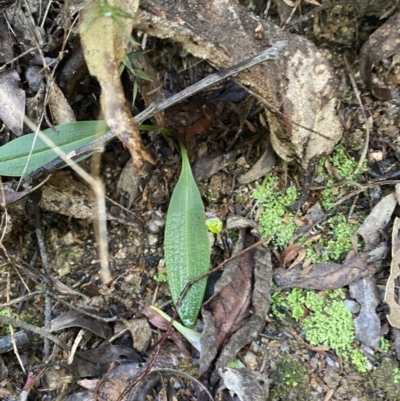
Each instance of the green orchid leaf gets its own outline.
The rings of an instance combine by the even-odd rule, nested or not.
[[[0,175],[18,177],[24,174],[28,174],[49,162],[58,156],[56,152],[52,149],[37,136],[32,133],[18,138],[0,147]],[[83,121],[66,123],[56,126],[58,134],[51,129],[44,130],[43,133],[57,145],[60,149],[66,153],[70,152],[93,141],[98,137],[110,131],[105,121]]]
[[[164,247],[165,261],[168,281],[174,304],[176,304],[182,291],[188,282],[208,272],[210,261],[210,248],[205,218],[205,213],[199,190],[194,179],[189,162],[186,149],[181,144],[182,158],[182,168],[180,176],[172,195],[168,210],[166,222]],[[201,307],[206,286],[206,278],[192,285],[187,293],[178,310],[179,315],[184,325],[190,327],[194,325]]]

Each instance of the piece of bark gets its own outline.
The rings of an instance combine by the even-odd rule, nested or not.
[[[394,222],[393,228],[392,239],[392,260],[390,274],[386,286],[385,296],[384,301],[388,304],[390,308],[390,312],[386,316],[391,326],[400,329],[400,306],[397,301],[398,297],[396,294],[396,282],[400,275],[400,240],[399,236],[400,232],[400,219],[396,218]]]
[[[359,63],[360,75],[365,84],[371,89],[375,97],[382,100],[386,100],[391,99],[393,94],[389,88],[385,88],[379,87],[373,84],[372,68],[381,60],[386,59],[400,52],[400,34],[399,30],[400,20],[400,13],[397,13],[386,21],[383,25],[372,34],[370,36],[367,42],[363,46],[360,53],[360,59]]]

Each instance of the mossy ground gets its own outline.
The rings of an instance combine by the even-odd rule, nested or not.
[[[324,182],[325,189],[319,191],[318,195],[321,199],[321,204],[330,215],[325,221],[305,233],[301,233],[301,228],[305,223],[304,216],[296,215],[288,210],[288,207],[294,203],[299,195],[299,191],[295,184],[290,182],[286,185],[287,178],[282,178],[285,174],[273,172],[267,175],[262,184],[253,191],[253,198],[257,200],[257,205],[262,210],[258,220],[260,232],[264,237],[271,236],[270,244],[276,247],[284,249],[291,242],[307,248],[307,257],[313,263],[325,262],[330,260],[338,262],[350,251],[359,240],[356,234],[362,216],[354,214],[350,220],[345,215],[343,210],[336,210],[332,208],[337,197],[348,184],[345,180],[350,179],[357,167],[357,161],[346,154],[342,146],[338,146],[331,156],[321,160],[317,169],[317,179]]]
[[[341,262],[347,253],[354,248],[361,249],[361,242],[356,233],[362,216],[353,215],[349,220],[344,213],[348,212],[348,208],[338,209],[332,208],[337,196],[345,190],[358,165],[356,160],[348,156],[341,144],[336,148],[331,156],[321,160],[318,166],[316,181],[323,183],[324,188],[317,194],[321,200],[321,204],[327,215],[326,219],[308,230],[302,230],[302,226],[308,223],[305,216],[295,215],[288,210],[288,206],[295,202],[299,194],[297,187],[284,174],[270,173],[259,187],[255,189],[253,196],[262,210],[258,221],[261,234],[265,236],[271,236],[270,244],[279,251],[284,249],[290,244],[296,244],[307,249],[305,262],[314,264],[328,261]],[[343,302],[346,297],[345,290],[317,292],[298,289],[287,291],[274,293],[272,297],[272,312],[280,319],[286,314],[300,322],[305,338],[313,345],[327,345],[345,360],[350,361],[355,369],[360,372],[366,372],[366,359],[356,348],[353,315],[347,310]]]
[[[309,385],[309,375],[305,368],[297,361],[289,357],[285,357],[279,361],[275,369],[271,372],[272,386],[268,400],[281,401],[291,400],[304,401],[308,401],[313,399],[310,394]]]
[[[304,336],[309,343],[316,346],[321,345],[327,345],[339,356],[343,357],[343,359],[351,362],[355,370],[359,372],[366,372],[366,358],[356,349],[354,323],[352,315],[347,309],[343,301],[346,297],[346,291],[342,289],[331,291],[309,291],[295,288],[288,291],[277,291],[272,296],[271,309],[275,316],[281,319],[288,315],[298,322],[301,322],[301,327],[304,332]]]

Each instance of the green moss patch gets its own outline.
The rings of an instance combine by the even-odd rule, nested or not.
[[[352,363],[355,369],[360,372],[366,372],[366,358],[355,347],[355,332],[352,314],[348,311],[343,302],[346,297],[346,291],[342,289],[320,292],[294,288],[288,291],[277,291],[272,296],[271,310],[275,316],[282,320],[287,314],[298,322],[301,322],[301,327],[308,342],[315,346],[320,345],[324,345],[328,346],[339,356]]]

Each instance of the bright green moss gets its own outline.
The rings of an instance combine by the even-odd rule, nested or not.
[[[271,174],[265,178],[262,185],[255,189],[252,196],[258,201],[258,206],[264,207],[264,210],[260,217],[259,222],[260,233],[265,237],[271,235],[273,236],[271,242],[275,245],[282,246],[286,246],[288,242],[293,236],[297,228],[298,228],[294,222],[294,218],[293,214],[287,211],[287,207],[296,201],[298,194],[296,187],[293,185],[288,188],[285,193],[281,193],[277,187],[279,178]]]
[[[326,188],[322,190],[323,198],[321,202],[322,206],[327,209],[333,205],[336,199],[336,195],[340,192],[341,188],[348,186],[346,183],[336,184],[338,180],[330,175],[327,170],[325,165],[327,161],[333,166],[340,179],[351,179],[358,166],[358,161],[357,161],[346,153],[342,145],[341,144],[335,148],[332,154],[328,157],[322,158],[319,163],[317,168],[317,172],[319,176],[324,178],[324,184]],[[365,160],[359,173],[361,173],[367,169],[367,164]]]
[[[273,294],[271,308],[274,315],[281,319],[287,314],[297,321],[301,321],[301,326],[304,331],[306,340],[315,346],[322,345],[327,345],[339,356],[352,363],[358,372],[366,372],[366,360],[364,356],[353,347],[355,336],[354,324],[352,315],[345,306],[343,301],[346,296],[345,290],[341,289],[332,291],[316,292],[295,288],[288,291],[278,291]]]

